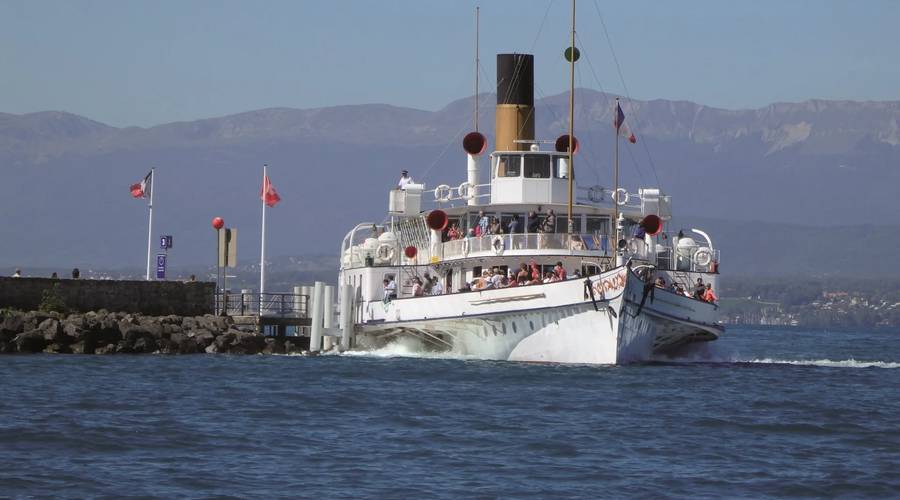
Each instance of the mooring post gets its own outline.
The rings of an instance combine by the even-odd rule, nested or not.
[[[335,297],[335,287],[331,285],[326,285],[324,289],[325,290],[324,307],[324,318],[323,325],[326,330],[325,335],[323,337],[323,351],[327,352],[327,351],[331,350],[333,341],[333,333],[327,330],[334,327]]]
[[[341,350],[347,350],[351,348],[352,343],[354,319],[353,316],[353,302],[355,295],[355,288],[351,285],[341,285],[340,309],[341,327],[342,331]]]
[[[317,281],[314,286],[312,305],[310,344],[310,352],[313,353],[321,351],[321,342],[323,326],[323,318],[325,310],[324,304],[325,300],[325,283]]]

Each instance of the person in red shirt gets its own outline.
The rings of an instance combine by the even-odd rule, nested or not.
[[[542,281],[542,277],[541,272],[538,266],[535,262],[531,263],[532,276],[531,274],[532,282],[536,283],[540,283]]]
[[[558,280],[563,281],[567,279],[567,274],[565,269],[559,260],[553,270],[554,273],[558,279]]]
[[[712,289],[711,284],[707,283],[706,285],[706,289],[703,296],[703,300],[712,303],[716,303],[718,300],[718,298]]]

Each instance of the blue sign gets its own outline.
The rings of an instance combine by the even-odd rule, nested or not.
[[[173,237],[170,235],[161,235],[160,238],[160,249],[165,250],[173,248]]]
[[[166,254],[157,254],[156,277],[158,279],[165,279],[166,270],[167,258]]]

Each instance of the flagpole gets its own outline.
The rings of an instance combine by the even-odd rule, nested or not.
[[[151,253],[152,231],[153,200],[155,189],[154,190],[155,178],[155,168],[151,168],[150,181],[150,189],[149,212],[148,232],[147,251],[146,281],[151,281],[151,276],[150,272],[151,268]]]
[[[567,174],[568,178],[568,212],[567,233],[571,236],[574,231],[573,206],[574,158],[574,88],[574,71],[576,58],[575,33],[575,0],[572,0],[572,21],[570,55],[570,76],[569,109],[568,152],[568,170]]]
[[[619,197],[618,193],[619,187],[619,133],[622,123],[619,123],[619,99],[616,97],[616,106],[613,112],[616,117],[617,124],[615,128],[615,155],[614,168],[615,186],[613,194],[614,210],[614,218],[613,222],[615,229],[615,239],[614,248],[616,248],[616,252],[618,252],[618,243],[620,238],[618,222],[619,214],[618,203]]]
[[[265,200],[266,192],[266,187],[267,165],[264,163],[263,170],[263,179],[262,210],[261,249],[260,272],[260,305],[262,305],[263,298],[263,294],[265,291],[265,252],[266,204]]]

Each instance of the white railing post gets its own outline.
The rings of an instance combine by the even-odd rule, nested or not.
[[[310,344],[310,353],[320,352],[323,323],[325,283],[316,281],[314,287],[312,306]]]
[[[352,346],[354,321],[353,314],[353,303],[356,292],[352,285],[349,284],[341,286],[340,307],[340,324],[342,329],[341,350],[348,350]]]
[[[333,338],[332,333],[327,330],[333,328],[334,324],[334,286],[330,285],[326,285],[324,288],[324,316],[323,325],[326,330],[325,334],[323,337],[323,351],[328,352],[332,347]]]

